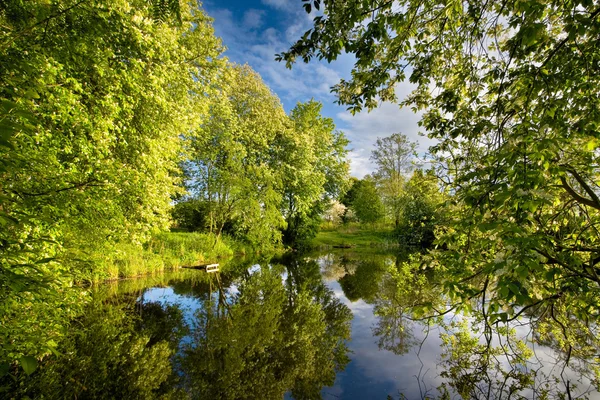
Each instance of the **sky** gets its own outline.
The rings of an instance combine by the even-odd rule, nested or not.
[[[275,61],[275,54],[287,50],[311,25],[315,14],[308,14],[304,11],[301,0],[207,0],[202,4],[205,11],[213,18],[216,35],[220,37],[227,48],[225,55],[231,61],[249,65],[260,74],[265,82],[280,99],[287,113],[298,103],[314,99],[324,104],[322,114],[333,119],[338,129],[344,132],[350,141],[349,152],[351,175],[360,178],[374,171],[375,167],[369,159],[377,137],[385,137],[397,132],[407,135],[409,139],[419,143],[418,152],[423,154],[432,143],[430,139],[419,135],[418,116],[408,109],[400,109],[396,104],[384,103],[371,112],[364,111],[353,116],[345,107],[335,104],[336,97],[329,89],[342,78],[348,78],[355,59],[346,53],[330,64],[324,61],[312,61],[308,64],[297,62],[290,71],[285,64]],[[412,90],[409,82],[396,86],[397,97],[402,98]]]

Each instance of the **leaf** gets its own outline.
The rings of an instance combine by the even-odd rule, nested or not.
[[[37,369],[38,365],[37,359],[31,356],[22,356],[20,359],[20,363],[23,369],[27,375],[30,375]]]
[[[28,89],[25,94],[25,97],[31,99],[39,99],[40,97],[38,93],[34,90],[32,89]]]
[[[5,226],[9,224],[13,224],[15,225],[19,223],[19,221],[15,218],[5,213],[1,213],[0,211],[0,224],[1,226]]]
[[[47,257],[49,258],[44,258],[39,260],[34,263],[36,264],[41,264],[50,262],[55,260],[55,257]]]
[[[0,378],[5,376],[9,373],[10,367],[10,365],[6,363],[2,363],[4,364],[0,364]]]
[[[596,149],[598,145],[598,140],[595,138],[592,139],[587,142],[586,146],[586,150],[588,151],[592,151]]]

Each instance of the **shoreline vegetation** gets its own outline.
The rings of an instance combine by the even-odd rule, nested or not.
[[[296,251],[292,247],[276,246],[262,251],[240,241],[225,235],[217,238],[215,234],[194,232],[173,231],[156,234],[145,245],[126,244],[118,245],[92,256],[96,273],[91,281],[94,285],[122,279],[131,279],[175,271],[185,266],[218,262],[225,265],[233,258],[250,256],[283,254]],[[392,227],[382,224],[369,225],[354,223],[339,225],[324,223],[318,233],[301,251],[306,252],[320,250],[354,248],[366,249],[370,248],[385,249],[399,248],[400,244],[394,234]]]
[[[216,234],[192,232],[162,232],[152,237],[148,242],[143,245],[128,244],[118,245],[101,253],[93,255],[96,262],[95,270],[99,271],[92,280],[93,284],[108,282],[121,279],[127,279],[155,275],[180,269],[181,267],[201,264],[218,262],[223,265],[227,265],[228,261],[235,257],[244,257],[262,254],[275,254],[285,250],[281,248],[273,248],[262,252],[230,237],[224,236],[217,238]]]
[[[369,225],[353,223],[343,225],[323,224],[316,237],[311,240],[310,245],[310,249],[321,250],[336,248],[368,248],[372,247],[383,248],[395,248],[400,247],[400,244],[394,236],[394,231],[392,227],[382,224]]]

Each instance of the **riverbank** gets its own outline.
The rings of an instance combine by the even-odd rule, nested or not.
[[[322,226],[318,234],[311,242],[311,247],[315,249],[322,249],[340,247],[356,247],[360,248],[371,247],[394,247],[398,246],[398,242],[393,238],[393,231],[391,227],[382,225],[369,226],[357,224],[347,224],[335,227],[327,226]]]
[[[223,263],[234,256],[243,256],[253,254],[258,254],[258,250],[254,249],[249,245],[226,236],[222,236],[218,238],[214,234],[193,232],[163,232],[153,236],[145,245],[121,244],[93,254],[94,271],[91,281],[96,282],[151,275],[176,270],[183,266],[188,266],[206,263]],[[392,229],[388,226],[365,226],[358,224],[348,224],[336,227],[323,226],[317,235],[310,243],[311,249],[346,248],[387,248],[399,246],[392,234]],[[284,248],[275,248],[274,252],[283,252]]]
[[[234,240],[226,236],[217,238],[215,234],[191,232],[163,232],[156,235],[147,243],[143,245],[128,244],[118,245],[101,253],[94,254],[94,262],[97,266],[92,281],[97,281],[111,280],[149,275],[176,270],[184,266],[221,262],[237,255],[253,254],[257,252],[243,243]]]

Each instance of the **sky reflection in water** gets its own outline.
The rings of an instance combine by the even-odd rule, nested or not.
[[[427,395],[436,398],[439,394],[437,387],[446,380],[441,375],[442,351],[441,328],[434,326],[429,328],[424,324],[404,320],[402,324],[410,333],[408,343],[400,355],[380,347],[380,339],[376,334],[376,326],[381,323],[381,317],[375,314],[375,305],[381,298],[380,293],[374,292],[371,282],[364,282],[365,286],[361,288],[360,280],[342,284],[344,276],[349,274],[353,277],[358,276],[357,269],[362,268],[362,280],[375,279],[370,275],[364,275],[366,269],[394,265],[395,258],[379,255],[378,265],[370,266],[367,262],[360,264],[365,259],[371,256],[362,257],[352,254],[352,261],[339,256],[334,257],[330,255],[319,257],[317,261],[322,275],[322,281],[338,300],[352,312],[351,331],[351,339],[348,343],[350,361],[343,371],[337,373],[334,385],[322,388],[321,395],[324,399],[385,399],[389,395],[396,399],[403,395],[410,399],[423,398]],[[196,315],[203,307],[203,301],[197,293],[178,294],[174,287],[158,288],[148,288],[143,295],[143,302],[158,302],[162,304],[176,304],[182,309],[185,320],[189,325],[193,325]],[[235,279],[224,288],[226,301],[231,302],[239,295],[239,279]],[[538,355],[547,362],[555,355],[549,348],[538,347]],[[294,280],[294,271],[287,270],[281,273],[283,285]],[[529,328],[524,326],[517,329],[517,336],[526,337]],[[250,274],[258,272],[261,267],[254,265],[249,268]],[[193,339],[188,336],[181,343],[190,344]],[[600,397],[593,393],[588,393],[589,398],[594,399]],[[449,314],[446,321],[454,317],[460,321],[460,317]],[[356,298],[357,294],[362,294],[369,299]],[[284,397],[291,400],[292,396],[289,391]],[[348,290],[352,291],[352,300],[349,299]],[[551,364],[543,370],[551,371]],[[214,291],[212,298],[218,300]],[[384,272],[377,276],[382,279]],[[573,376],[572,372],[567,374]]]

